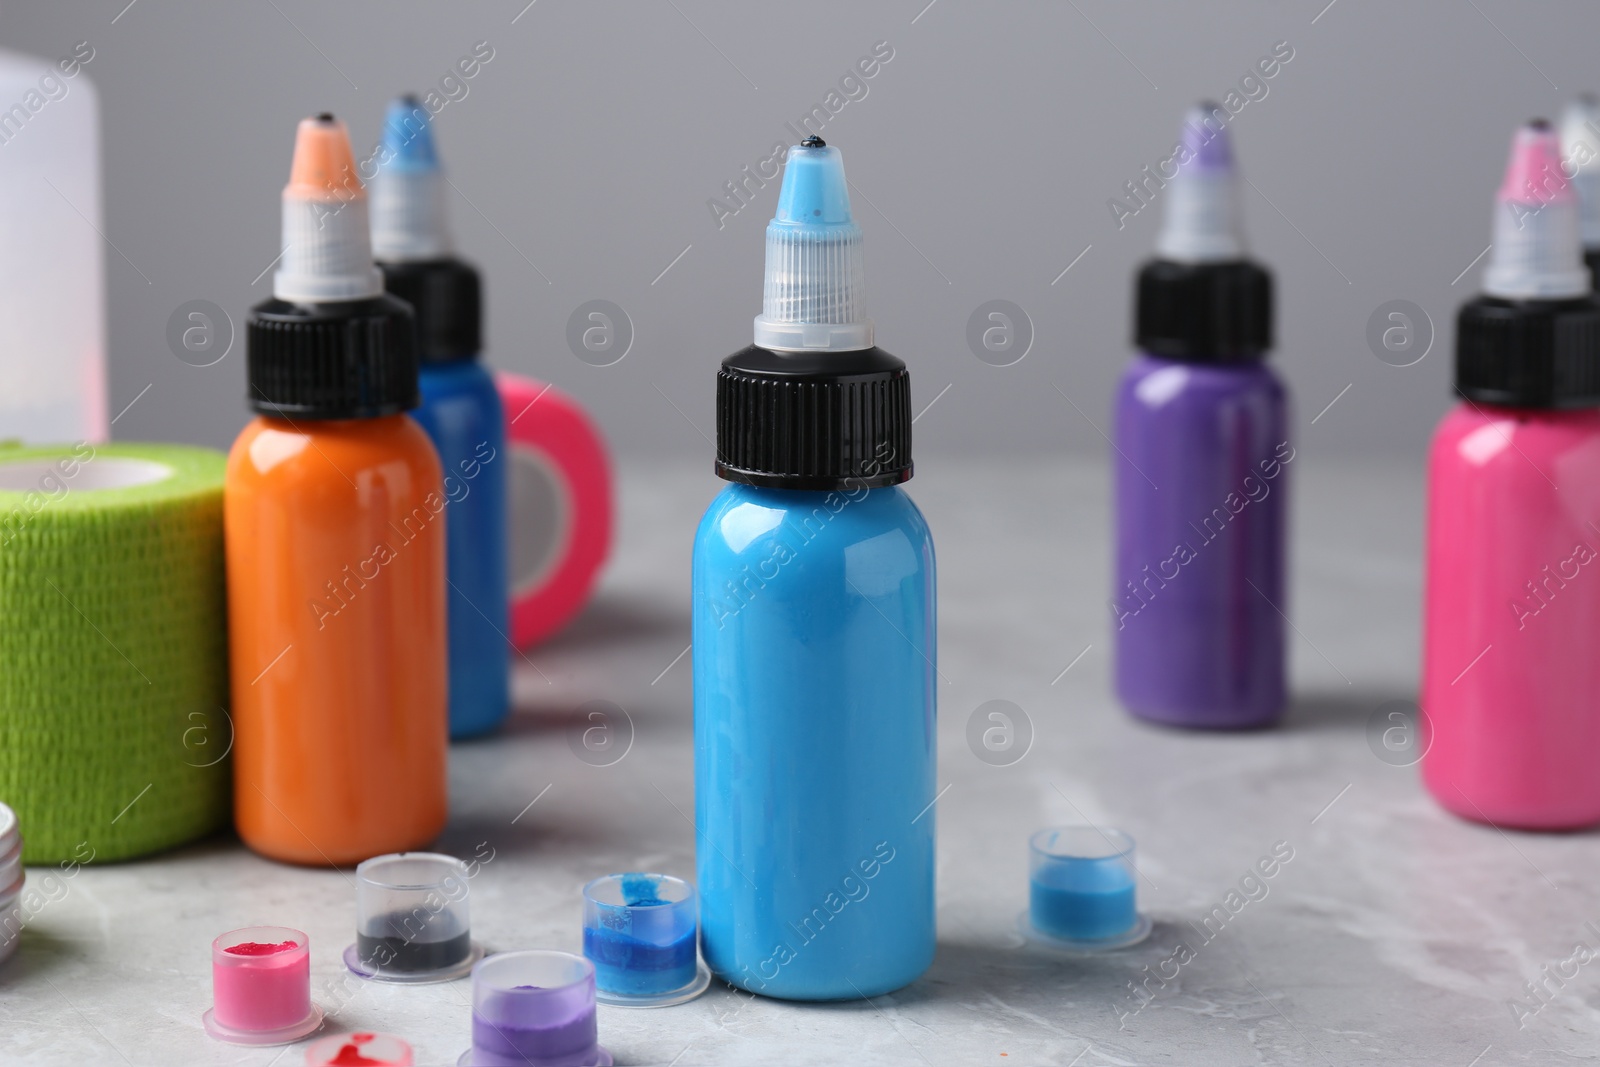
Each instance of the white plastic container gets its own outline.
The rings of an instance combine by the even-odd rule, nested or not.
[[[94,47],[84,41],[51,60],[0,49],[0,442],[17,439],[32,445],[104,440],[108,436],[105,359],[104,246],[101,198],[99,105],[85,65],[94,59]]]
[[[0,965],[18,948],[23,918],[21,899],[25,878],[21,857],[22,841],[17,818],[13,810],[0,802]]]

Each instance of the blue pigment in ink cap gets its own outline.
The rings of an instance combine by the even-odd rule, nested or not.
[[[1151,931],[1151,921],[1137,910],[1133,839],[1119,830],[1088,825],[1040,830],[1030,840],[1030,906],[1019,922],[1022,933],[1032,942],[1050,947],[1091,952],[1125,947],[1142,941]]]
[[[598,878],[584,886],[583,953],[595,967],[596,999],[602,1003],[628,1006],[657,1007],[683,1003],[700,995],[710,984],[710,972],[698,959],[697,899],[694,887],[682,879],[662,874],[624,873]]]

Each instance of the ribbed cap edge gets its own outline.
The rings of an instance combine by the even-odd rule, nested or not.
[[[874,488],[899,484],[912,477],[909,375],[902,361],[878,348],[829,353],[779,352],[751,346],[725,359],[717,378],[717,475],[727,480],[760,486],[812,490]]]

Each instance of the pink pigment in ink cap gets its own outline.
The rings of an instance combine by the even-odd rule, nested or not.
[[[304,932],[282,927],[251,927],[235,930],[217,937],[212,944],[214,1006],[203,1014],[204,1029],[215,1039],[235,1044],[265,1046],[292,1043],[321,1027],[323,1011],[310,1000],[309,938]]]

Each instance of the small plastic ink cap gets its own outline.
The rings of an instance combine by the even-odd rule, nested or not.
[[[370,183],[373,249],[389,293],[411,305],[415,314],[418,355],[422,363],[442,363],[476,359],[481,350],[482,295],[479,272],[470,264],[453,255],[444,206],[445,178],[434,140],[431,114],[413,95],[396,98],[388,107],[375,173]]]
[[[239,1045],[270,1046],[293,1043],[322,1025],[323,1011],[310,1000],[309,938],[303,932],[285,927],[246,927],[221,935],[212,941],[213,1006],[202,1015],[203,1028],[216,1040]]]
[[[12,808],[0,801],[0,899],[14,895],[20,891],[25,875],[22,860],[23,839],[18,818]]]
[[[1456,393],[1469,401],[1512,407],[1567,409],[1600,406],[1600,309],[1590,292],[1590,274],[1582,260],[1575,198],[1554,131],[1546,121],[1535,119],[1514,134],[1504,179],[1496,198],[1491,256],[1484,274],[1484,294],[1462,305],[1456,321]]]
[[[1147,938],[1152,928],[1149,918],[1138,911],[1133,838],[1121,831],[1107,827],[1072,826],[1040,830],[1030,838],[1030,908],[1019,917],[1019,930],[1032,944],[1077,953],[1091,953],[1129,947]]]
[[[470,874],[463,860],[439,853],[409,852],[383,855],[366,860],[356,867],[357,940],[346,948],[343,959],[351,974],[373,981],[402,984],[424,984],[447,981],[466,975],[483,955],[482,947],[470,939]]]
[[[614,1057],[598,1043],[594,967],[586,958],[555,950],[528,950],[494,954],[481,960],[472,970],[472,1047],[457,1060],[461,1067],[517,1067],[530,1064],[589,1065],[593,1067],[613,1067]]]
[[[597,999],[600,1003],[639,1007],[664,1007],[683,1003],[698,997],[710,986],[710,970],[698,960],[697,898],[693,885],[673,876],[644,872],[606,875],[583,886],[583,953],[595,966]]]
[[[357,1033],[329,1035],[314,1042],[306,1049],[305,1058],[306,1067],[405,1067],[411,1067],[415,1064],[414,1053],[409,1043],[395,1036],[381,1033],[357,1032]]]
[[[1187,362],[1240,363],[1262,360],[1272,345],[1273,293],[1271,274],[1246,257],[1238,203],[1236,161],[1227,125],[1232,116],[1220,105],[1202,101],[1190,110],[1181,129],[1179,147],[1173,158],[1176,168],[1157,193],[1164,200],[1163,223],[1156,245],[1157,258],[1143,265],[1136,282],[1134,341],[1138,348],[1154,356]]]
[[[23,842],[16,813],[7,805],[0,803],[0,929],[11,931],[18,929],[24,918],[22,900],[26,879],[22,859]],[[21,939],[13,934],[8,933],[4,940],[0,940],[0,965],[16,951]]]

